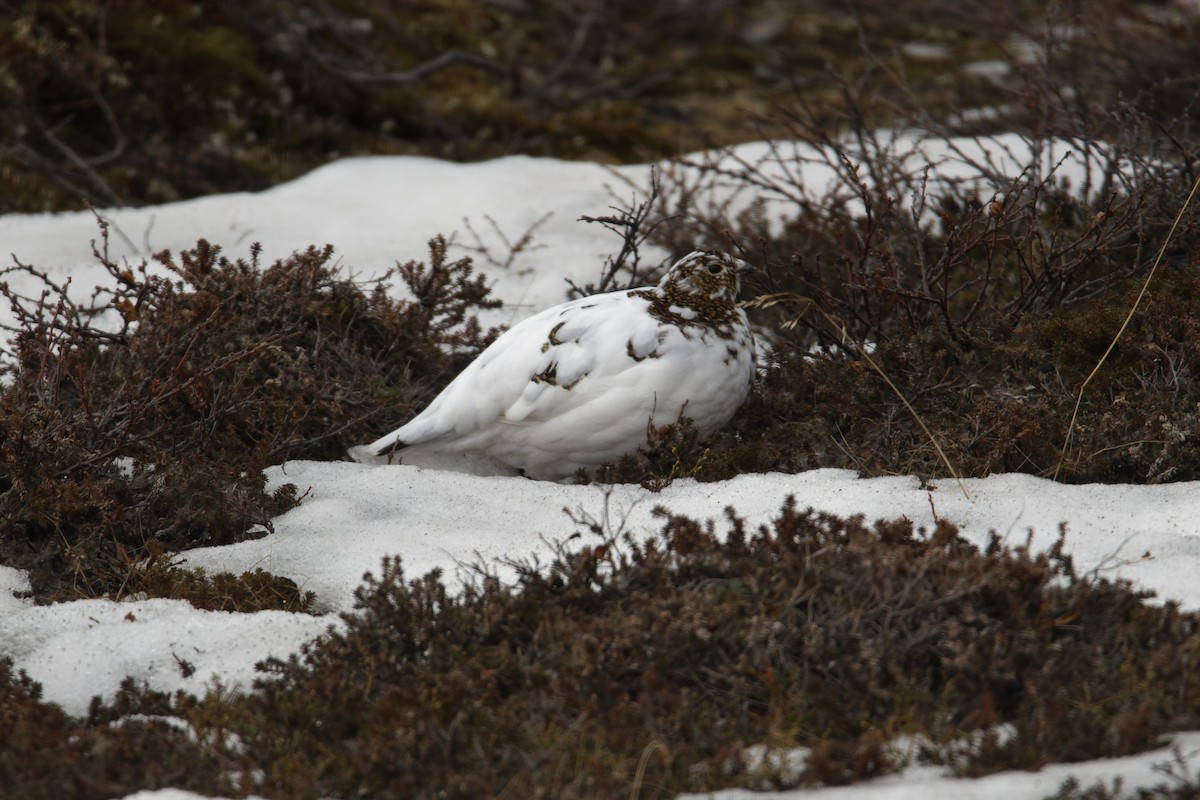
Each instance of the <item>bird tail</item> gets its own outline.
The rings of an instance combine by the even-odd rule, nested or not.
[[[384,449],[381,454],[380,448],[369,445],[359,445],[348,449],[347,453],[352,460],[359,463],[368,464],[382,464],[387,462],[390,450],[390,448]]]

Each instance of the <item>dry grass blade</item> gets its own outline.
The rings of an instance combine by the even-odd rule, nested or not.
[[[895,384],[862,347],[848,339],[843,328],[843,343],[853,346],[866,361],[885,382],[901,401],[933,445],[941,460],[968,501],[973,500],[961,477],[944,451],[933,432],[929,429],[914,408]]]
[[[1136,298],[1129,311],[1104,353],[1080,386],[1059,459],[1052,478],[1057,480],[1067,455],[1083,396],[1089,384],[1098,373],[1122,337],[1145,296],[1149,286],[1160,264],[1168,244],[1172,241],[1175,232],[1183,216],[1200,186],[1200,175],[1198,175],[1183,203],[1180,207]]]
[[[849,337],[845,324],[816,305],[811,299],[790,293],[761,296],[745,304],[752,307],[767,308],[782,302],[798,302],[812,308],[822,315],[838,332],[840,342],[843,346],[851,348],[864,359],[875,372],[880,376],[909,412],[934,447],[940,459],[947,469],[968,501],[972,499],[960,475],[951,462],[933,433],[901,391],[870,355],[866,349]],[[800,320],[798,315],[785,323],[785,327],[793,326]]]
[[[670,756],[668,746],[659,739],[654,739],[643,749],[635,775],[630,794],[631,800],[638,800],[650,756],[656,751],[661,751],[664,760],[668,760]]]

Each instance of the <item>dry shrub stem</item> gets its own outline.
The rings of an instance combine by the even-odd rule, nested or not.
[[[138,203],[269,185],[339,153],[414,152],[467,159],[520,152],[644,161],[747,138],[767,139],[761,160],[716,153],[672,162],[632,207],[590,217],[621,235],[621,252],[600,270],[602,288],[653,279],[637,250],[649,241],[677,255],[704,244],[757,253],[756,295],[808,299],[803,312],[763,303],[754,316],[771,353],[751,398],[729,429],[703,440],[688,419],[649,432],[646,448],[598,474],[659,489],[677,478],[720,479],[747,472],[848,465],[868,474],[977,475],[1017,471],[1081,482],[1200,480],[1200,217],[1193,203],[1200,108],[1194,19],[1110,0],[1089,4],[897,4],[863,0],[850,13],[817,4],[778,18],[773,3],[431,4],[402,15],[374,1],[202,0],[182,16],[159,0],[96,4],[52,0],[23,6],[0,34],[0,197],[23,210],[71,207],[79,196]],[[484,565],[457,595],[435,574],[408,581],[395,559],[363,587],[344,627],[286,662],[273,662],[256,692],[167,697],[126,682],[117,698],[71,720],[0,659],[0,785],[14,799],[118,796],[164,786],[238,796],[613,797],[851,782],[896,769],[901,759],[885,745],[901,732],[923,736],[919,756],[966,775],[1140,751],[1169,731],[1199,726],[1198,618],[1112,582],[1077,576],[1063,550],[970,546],[943,520],[921,537],[907,524],[821,517],[789,507],[757,533],[729,512],[728,531],[663,511],[663,535],[644,542],[596,523],[546,565],[512,564],[515,584]],[[210,575],[177,567],[179,550],[254,535],[299,500],[293,491],[266,492],[262,467],[289,458],[332,458],[424,404],[489,341],[474,312],[493,305],[482,279],[435,238],[428,261],[396,267],[412,301],[339,278],[329,248],[310,248],[272,265],[225,257],[210,243],[139,266],[108,259],[105,226],[96,257],[107,279],[88,301],[73,301],[39,264],[11,267],[45,288],[25,298],[2,288],[18,322],[0,396],[0,557],[29,571],[38,601],[84,595],[185,597],[202,608],[306,610],[312,603],[293,583],[264,573]],[[928,160],[905,157],[888,131],[918,128],[948,138],[962,181],[941,183]],[[1064,183],[1067,164],[1048,146],[1066,141],[1084,168],[1082,186]],[[933,39],[949,48],[943,60],[911,57],[905,46]],[[1199,780],[1186,774],[1152,797],[1192,798]],[[798,776],[770,756],[800,747],[810,755]],[[1007,75],[982,77],[959,67],[1000,56]],[[500,265],[531,244],[532,228],[501,253],[476,252]],[[1105,800],[1119,793],[1065,788],[1062,800]],[[813,165],[833,176],[827,194],[803,181]],[[1032,42],[1036,58],[1021,59],[1011,42]],[[979,140],[1011,147],[983,154]]]
[[[39,600],[85,595],[163,594],[189,597],[208,607],[227,607],[219,592],[241,597],[301,596],[293,590],[238,589],[220,577],[175,569],[175,553],[190,547],[231,542],[271,530],[271,519],[297,503],[295,486],[267,492],[263,468],[290,458],[339,458],[349,444],[379,435],[399,408],[421,406],[491,340],[493,333],[481,330],[474,312],[497,305],[467,259],[449,260],[443,238],[431,240],[429,264],[413,261],[399,265],[368,287],[340,277],[332,263],[333,247],[309,248],[271,265],[260,264],[257,244],[246,259],[230,260],[206,240],[177,255],[165,252],[133,266],[108,256],[108,224],[101,219],[101,237],[92,250],[106,278],[85,301],[78,300],[41,270],[18,262],[0,275],[45,287],[31,297],[0,281],[0,295],[12,309],[11,348],[0,366],[7,380],[0,389],[0,554],[9,565],[30,569],[35,595]],[[402,280],[412,300],[396,301],[387,296],[388,280]],[[249,572],[244,578],[256,587],[262,580]]]
[[[918,413],[901,391],[870,355],[867,349],[847,335],[845,323],[830,316],[809,299],[789,294],[761,295],[748,303],[749,307],[766,309],[781,303],[798,304],[812,308],[825,317],[827,322],[841,332],[840,342],[842,346],[850,348],[872,368],[896,395],[920,427],[936,450],[942,462],[968,501],[971,497],[962,479],[943,450],[936,436],[929,429]],[[782,328],[786,330],[799,324],[801,318],[797,316],[783,323]]]
[[[611,520],[586,520],[579,536],[557,549],[548,563],[510,562],[502,580],[493,565],[476,564],[461,591],[449,592],[438,571],[410,580],[393,558],[356,593],[356,610],[303,654],[269,662],[255,692],[239,694],[216,688],[207,697],[169,696],[126,685],[112,704],[95,703],[86,720],[70,720],[38,706],[36,687],[0,667],[0,715],[15,708],[17,725],[0,725],[0,781],[49,795],[69,780],[84,786],[103,779],[105,797],[165,784],[210,794],[283,798],[330,796],[628,798],[711,792],[729,786],[766,789],[843,784],[892,772],[907,762],[888,742],[903,733],[920,742],[912,757],[972,776],[1059,761],[1123,755],[1155,746],[1162,733],[1200,725],[1200,676],[1193,667],[1200,648],[1200,619],[1169,604],[1152,604],[1127,584],[1077,574],[1060,540],[1046,552],[1004,546],[997,535],[978,549],[945,522],[920,533],[907,520],[873,524],[802,511],[788,501],[771,523],[753,531],[729,508],[722,528],[659,509],[662,531],[647,538],[610,529]],[[166,719],[160,747],[131,749],[116,775],[85,756],[93,742],[150,734]],[[804,765],[789,772],[782,754],[807,748]],[[748,746],[765,746],[768,756],[754,759]],[[37,738],[21,726],[42,719]]]
[[[1071,100],[1054,71],[1013,72],[1036,114],[1022,136],[940,139],[955,130],[919,107],[913,119],[926,125],[925,142],[870,127],[876,95],[899,72],[882,70],[863,82],[843,78],[844,108],[815,106],[800,94],[792,105],[758,120],[764,134],[777,135],[760,149],[716,151],[676,161],[664,170],[653,219],[671,219],[652,240],[676,253],[703,246],[733,245],[760,253],[760,272],[747,283],[760,311],[752,317],[769,349],[760,382],[730,431],[707,441],[667,431],[676,457],[669,473],[713,480],[748,471],[849,467],[866,473],[958,477],[1017,471],[1073,482],[1159,482],[1200,478],[1200,305],[1200,218],[1190,200],[1196,187],[1193,129],[1184,117],[1167,124],[1135,106],[1109,107],[1101,124],[1081,133],[1062,106]],[[606,477],[654,483],[646,467],[663,459],[652,453]],[[884,377],[891,399],[864,380],[864,372]],[[935,164],[921,153],[945,141]],[[1074,163],[1075,185],[1066,181],[1068,157]],[[803,302],[799,316],[779,299]],[[810,175],[829,175],[828,185],[807,182]],[[1093,114],[1104,105],[1080,106]]]

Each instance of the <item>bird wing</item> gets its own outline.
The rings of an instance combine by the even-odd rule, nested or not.
[[[425,410],[407,424],[367,446],[374,452],[385,452],[396,444],[417,445],[440,440],[467,449],[481,445],[490,431],[502,424],[526,425],[563,414],[596,398],[617,377],[620,384],[636,383],[636,376],[625,373],[651,363],[668,334],[663,325],[648,314],[649,301],[627,291],[578,299],[544,311],[525,320],[504,333],[446,387]]]
[[[518,397],[505,411],[503,420],[511,424],[527,424],[553,419],[564,419],[598,401],[612,404],[616,394],[641,386],[646,389],[650,371],[662,371],[658,352],[672,331],[645,312],[650,304],[642,298],[622,293],[595,298],[596,304],[583,304],[558,318],[547,348],[541,353],[534,371]],[[627,401],[615,404],[634,410]]]

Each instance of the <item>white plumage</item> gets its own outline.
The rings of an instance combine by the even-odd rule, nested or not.
[[[689,416],[704,435],[726,424],[747,397],[755,368],[754,342],[744,312],[735,307],[740,275],[748,269],[743,262],[721,251],[701,250],[681,258],[655,287],[625,290],[578,299],[547,309],[506,331],[442,391],[425,410],[403,426],[372,443],[350,451],[356,461],[456,453],[486,457],[534,478],[556,480],[616,459],[646,443],[647,424],[664,425]]]

